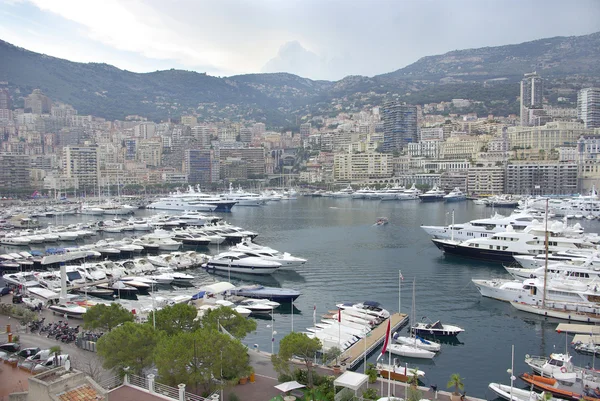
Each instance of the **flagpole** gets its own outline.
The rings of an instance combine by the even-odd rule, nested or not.
[[[293,316],[294,310],[294,301],[292,298],[291,305],[291,331],[294,332],[294,314]]]
[[[341,309],[342,308],[338,309],[338,350],[341,351]]]
[[[401,313],[401,288],[402,274],[400,269],[399,272],[399,304],[398,313]]]
[[[391,355],[392,353],[388,351],[389,356],[388,371],[388,398],[389,400],[391,389],[391,370],[393,367],[392,368]],[[391,331],[389,334],[390,338],[391,336]],[[388,341],[389,343],[389,339],[388,337]]]

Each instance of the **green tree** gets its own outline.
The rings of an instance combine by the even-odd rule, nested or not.
[[[98,341],[97,348],[98,354],[102,359],[104,368],[109,369],[116,368],[121,371],[128,366],[133,374],[141,374],[143,370],[152,366],[154,351],[157,341],[157,337],[156,333],[150,325],[127,322],[102,336]]]
[[[256,330],[257,324],[255,320],[245,318],[233,309],[228,307],[220,307],[218,308],[205,311],[207,312],[202,316],[201,323],[203,328],[215,330],[219,331],[218,324],[219,324],[234,337],[241,340],[248,334]]]
[[[172,336],[162,336],[156,348],[155,361],[161,380],[166,384],[174,386],[180,383],[185,383],[196,388],[200,387],[203,393],[209,393],[223,385],[227,379],[237,379],[250,373],[249,358],[246,347],[240,342],[222,333],[212,330],[199,329],[193,332],[181,332]]]
[[[455,395],[459,395],[459,390],[464,390],[464,384],[461,377],[460,378],[460,374],[456,373],[451,375],[450,379],[447,384],[447,388],[451,388],[454,387],[454,393]]]
[[[83,316],[84,328],[89,329],[103,329],[110,332],[114,328],[123,323],[128,322],[133,322],[134,318],[133,314],[122,306],[116,303],[109,304],[111,305],[99,304],[95,305],[89,309]]]
[[[148,323],[153,324],[152,313],[156,313],[155,323],[157,330],[161,330],[168,335],[173,335],[183,331],[193,331],[198,326],[194,320],[197,315],[197,311],[195,307],[191,305],[183,304],[179,303],[172,306],[168,306],[155,312],[151,313],[148,318]]]
[[[279,350],[278,354],[272,356],[272,361],[275,368],[285,372],[289,370],[289,362],[293,356],[301,359],[304,363],[307,369],[308,382],[308,386],[312,387],[313,383],[312,376],[313,361],[317,353],[322,347],[320,340],[316,338],[311,339],[305,333],[291,332],[280,341]]]

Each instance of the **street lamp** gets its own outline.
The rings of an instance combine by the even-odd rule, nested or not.
[[[266,328],[271,328],[272,333],[271,338],[271,353],[273,356],[274,352],[274,337],[277,333],[274,329],[274,308],[272,308],[271,315],[272,319],[271,320],[271,324],[266,326],[268,327]]]

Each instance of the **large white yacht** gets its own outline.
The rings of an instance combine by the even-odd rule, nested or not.
[[[219,197],[230,201],[235,201],[238,206],[261,206],[267,203],[267,199],[259,194],[244,191],[240,186],[238,190],[234,191],[231,182],[228,193],[220,194]]]
[[[151,203],[146,208],[168,210],[185,210],[208,211],[230,211],[231,209],[237,202],[200,192],[199,185],[195,191],[192,186],[188,186],[188,191],[183,193],[179,191],[170,194],[168,198],[163,198],[156,202]],[[205,205],[210,205],[207,209]],[[215,205],[215,209],[211,207]]]
[[[240,252],[229,251],[217,255],[208,260],[204,267],[209,271],[216,270],[235,273],[258,274],[271,274],[281,267],[281,264],[273,261],[268,261],[261,258],[250,256]]]
[[[489,237],[483,237],[460,241],[444,239],[431,239],[440,250],[446,253],[471,258],[499,262],[513,262],[513,255],[535,255],[547,252],[555,252],[582,249],[595,249],[594,245],[582,237],[573,238],[569,237],[555,236],[551,230],[547,250],[546,245],[544,230],[540,230],[534,226],[530,226],[521,232],[514,231],[512,226],[508,226],[505,232],[497,233]]]
[[[453,224],[446,226],[421,226],[422,229],[433,238],[442,239],[452,239],[462,241],[474,238],[487,237],[499,232],[507,231],[508,225],[512,227],[514,231],[521,231],[531,225],[540,223],[532,215],[524,213],[514,214],[508,217],[497,213],[489,218],[472,220],[465,223]]]
[[[443,197],[445,202],[453,202],[462,201],[466,200],[466,195],[461,191],[459,187],[455,187],[452,191]]]
[[[442,190],[436,185],[431,189],[423,194],[419,195],[420,200],[424,202],[428,202],[443,201],[446,194],[443,190]]]
[[[568,310],[570,306],[579,305],[581,313],[585,311],[596,313],[600,312],[600,293],[598,284],[593,282],[586,283],[572,278],[567,279],[554,277],[546,280],[545,303],[551,308],[564,308]],[[518,280],[480,280],[474,279],[472,280],[481,295],[503,301],[524,303],[530,305],[541,305],[544,301],[544,278],[531,278],[522,281]]]
[[[347,187],[342,189],[338,191],[332,192],[331,197],[336,198],[350,198],[353,193],[354,193],[354,189],[349,184]]]

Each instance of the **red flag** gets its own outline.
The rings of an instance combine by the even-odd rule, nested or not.
[[[342,308],[338,309],[338,322],[341,322],[341,309]]]
[[[388,325],[386,330],[386,334],[382,350],[380,356],[376,359],[378,359],[385,354],[386,351],[389,343],[391,327],[391,319],[388,319]]]

